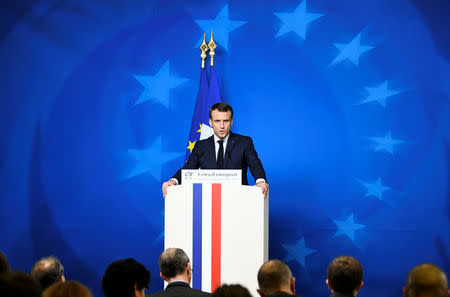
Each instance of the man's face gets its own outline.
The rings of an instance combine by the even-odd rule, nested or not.
[[[209,121],[210,124],[213,128],[215,135],[221,139],[223,139],[229,134],[231,127],[233,123],[233,119],[231,117],[231,111],[223,112],[217,110],[213,110],[211,113],[211,117]]]

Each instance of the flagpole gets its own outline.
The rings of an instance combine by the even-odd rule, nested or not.
[[[203,41],[199,48],[200,48],[201,52],[202,63],[201,66],[202,64],[202,69],[206,68],[205,67],[205,59],[207,55],[206,53],[208,49],[208,45],[206,44],[205,37],[206,34],[204,32],[204,36]]]
[[[214,51],[217,46],[217,45],[214,40],[213,36],[213,32],[211,29],[211,38],[208,44],[209,49],[210,61],[210,66],[214,66],[214,59],[215,51]]]

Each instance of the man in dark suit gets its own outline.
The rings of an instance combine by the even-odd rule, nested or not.
[[[290,297],[295,296],[295,277],[293,277],[291,271],[287,265],[283,262],[279,260],[269,260],[261,266],[258,272],[257,278],[259,287],[258,292],[261,297]]]
[[[209,122],[214,131],[214,135],[206,139],[198,141],[185,165],[168,181],[163,184],[163,195],[166,196],[167,192],[167,187],[176,185],[181,183],[181,169],[242,169],[242,184],[248,185],[247,174],[247,170],[250,170],[256,182],[256,186],[261,187],[264,195],[266,195],[268,188],[267,180],[264,169],[255,149],[251,138],[230,132],[231,127],[233,123],[233,110],[231,106],[223,102],[212,105],[209,111]]]
[[[191,297],[210,297],[211,294],[191,288],[190,285],[192,274],[189,258],[183,250],[178,248],[169,248],[162,253],[159,258],[158,263],[161,272],[160,273],[161,278],[168,283],[166,290],[155,293],[149,295],[149,297],[180,297],[184,296]]]
[[[340,256],[334,259],[333,259],[329,266],[328,265],[326,283],[332,294],[331,293],[330,297],[355,297],[363,285],[363,270],[361,264],[354,258],[350,256]]]

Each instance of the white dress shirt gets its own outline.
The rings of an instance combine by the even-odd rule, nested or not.
[[[215,151],[216,161],[217,162],[219,148],[220,146],[218,141],[221,140],[221,139],[214,134]],[[225,158],[225,153],[227,145],[227,144],[230,134],[229,134],[223,139],[223,144],[224,160]]]

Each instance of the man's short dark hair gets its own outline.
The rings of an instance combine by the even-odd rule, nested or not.
[[[35,281],[28,275],[22,272],[16,271],[11,271],[11,272],[0,274],[0,291],[2,297],[41,297],[41,288],[39,284]]]
[[[10,266],[8,261],[5,255],[0,251],[0,274],[5,273],[10,271]]]
[[[181,249],[177,248],[169,248],[162,253],[159,258],[158,263],[161,272],[163,276],[169,279],[175,277],[176,275],[183,274],[189,262],[189,258],[185,252]]]
[[[352,294],[360,285],[362,281],[363,275],[363,270],[361,264],[354,258],[350,256],[339,256],[332,261],[329,265],[327,271],[327,277],[329,286],[331,287],[333,291],[346,294]]]
[[[102,279],[102,289],[105,297],[130,297],[134,296],[135,290],[135,283],[138,290],[142,290],[144,288],[148,288],[150,283],[150,273],[144,265],[131,258],[123,259],[112,262],[107,268]]]
[[[228,104],[223,102],[218,102],[220,103],[216,103],[210,107],[209,112],[209,118],[212,119],[212,111],[216,110],[222,112],[226,112],[230,111],[231,113],[231,120],[233,117],[233,111],[232,107]]]
[[[277,292],[284,285],[289,285],[290,281],[292,277],[292,273],[288,266],[283,262],[279,260],[270,260],[263,264],[260,268],[257,275],[258,283],[260,289],[264,292],[270,292],[268,293]]]
[[[52,284],[56,282],[61,281],[61,279],[64,274],[64,268],[61,263],[57,258],[53,256],[44,257],[39,260],[33,267],[31,271],[30,275],[35,281],[39,282],[43,290],[48,287]]]
[[[251,297],[251,294],[249,293],[248,289],[238,284],[233,284],[229,285],[225,284],[220,287],[216,289],[212,295],[214,297]]]
[[[408,292],[408,296],[412,297],[427,296],[447,296],[444,294],[448,294],[448,281],[446,276],[444,272],[438,267],[432,264],[422,264],[413,268],[409,273],[406,282],[406,286],[405,288]]]

